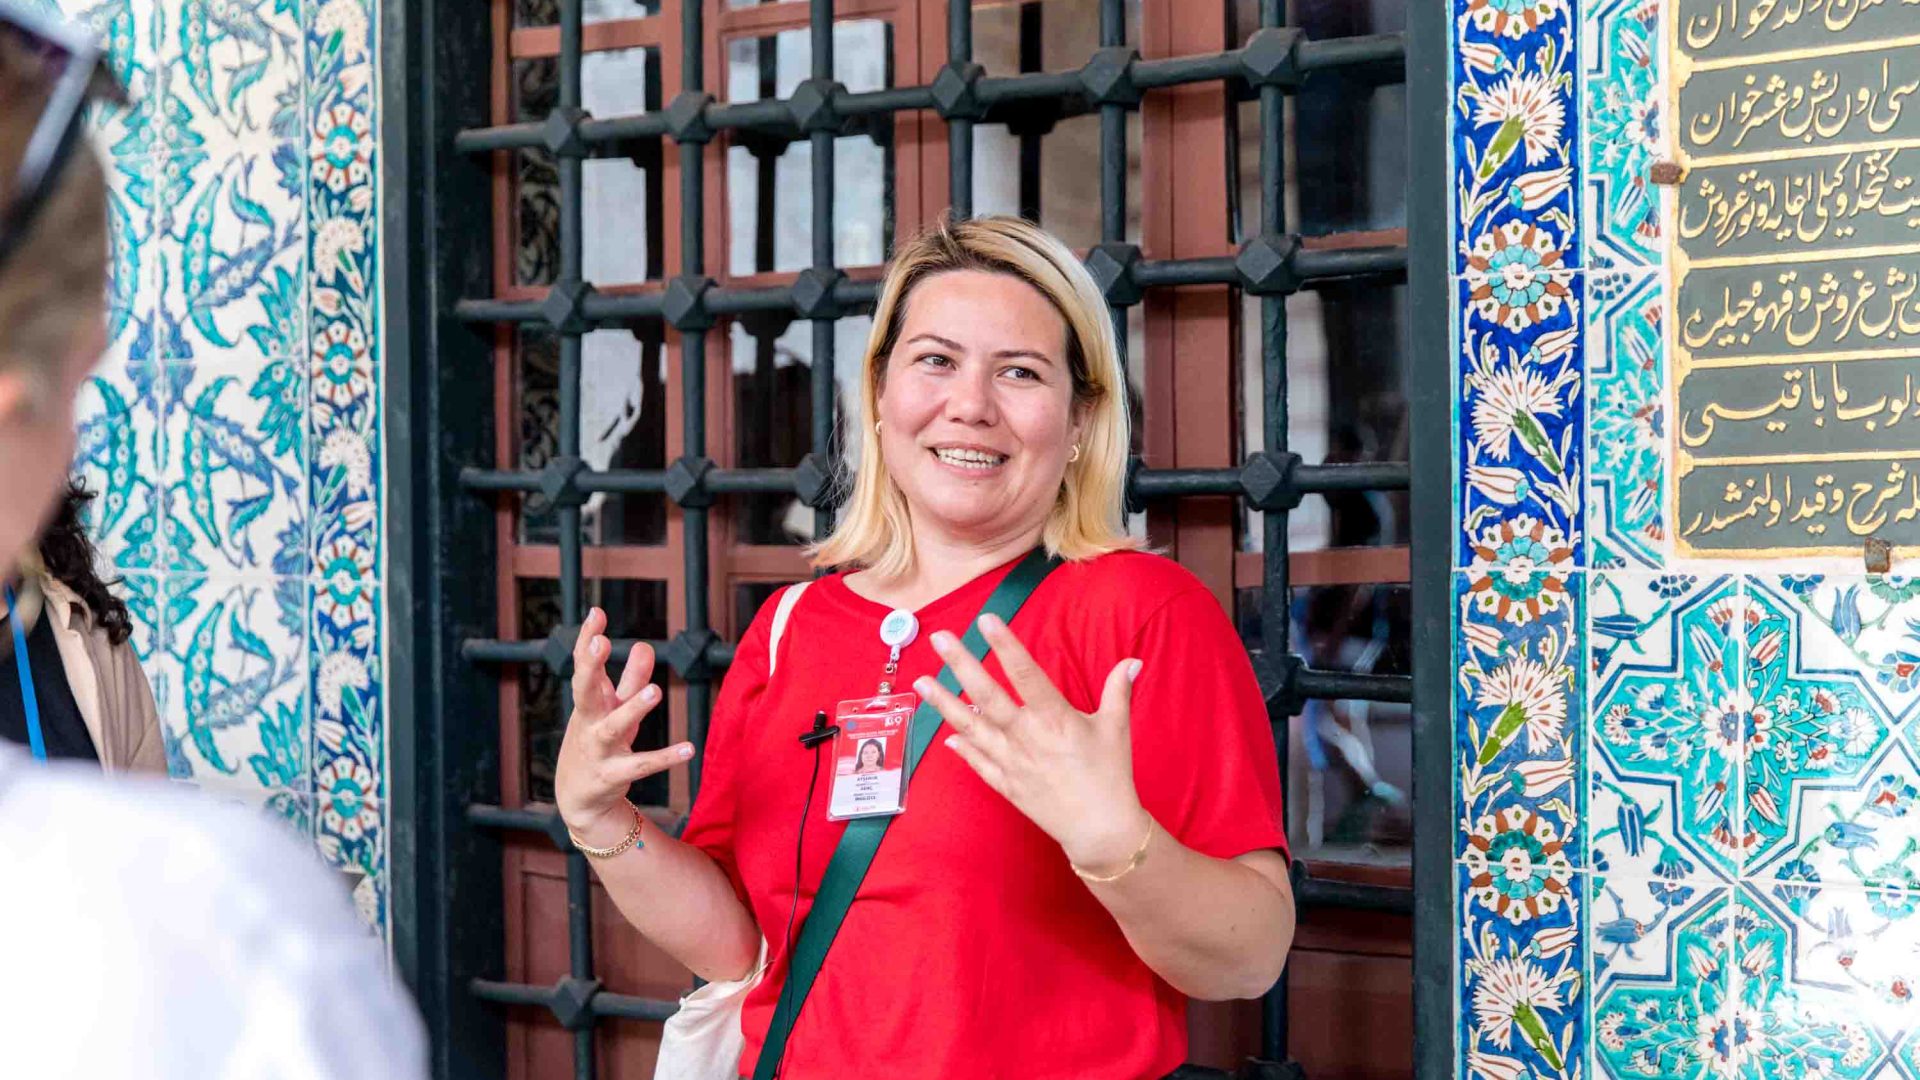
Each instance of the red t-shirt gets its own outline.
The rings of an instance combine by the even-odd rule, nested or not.
[[[1112,917],[1073,873],[1061,849],[936,739],[908,786],[905,812],[893,821],[791,1033],[782,1074],[788,1080],[846,1077],[1121,1080],[1161,1076],[1185,1061],[1186,999],[1137,958]],[[1131,711],[1135,775],[1141,801],[1166,831],[1200,853],[1221,858],[1285,846],[1280,787],[1270,726],[1244,646],[1211,593],[1183,566],[1152,554],[1118,553],[1057,568],[1035,591],[1010,625],[1070,702],[1091,713],[1111,667],[1129,656],[1143,660]],[[703,786],[683,838],[709,853],[728,873],[769,942],[773,964],[744,1004],[742,1074],[751,1076],[787,970],[784,935],[795,894],[796,843],[815,753],[797,744],[817,711],[875,692],[888,654],[877,633],[887,607],[858,596],[835,574],[812,585],[792,611],[772,681],[766,656],[776,596],[763,607],[744,636],[717,699],[705,753]],[[1008,563],[918,610],[920,633],[902,655],[896,691],[942,667],[927,641],[936,629],[961,634],[1013,564]],[[820,749],[820,781],[808,813],[795,938],[845,825],[825,819],[833,765],[830,747]]]

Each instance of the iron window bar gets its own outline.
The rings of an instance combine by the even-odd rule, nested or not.
[[[728,289],[707,279],[672,279],[664,289],[609,294],[579,281],[554,284],[541,299],[468,298],[455,304],[456,317],[472,323],[545,323],[558,332],[582,332],[602,324],[662,320],[680,329],[721,316],[790,312],[802,318],[818,319],[870,312],[878,294],[879,282],[849,280],[828,266],[802,270],[793,286]],[[1141,259],[1138,247],[1120,242],[1102,243],[1086,261],[1111,305],[1121,309],[1139,302],[1144,287],[1232,285],[1258,297],[1289,293],[1328,282],[1367,278],[1404,279],[1407,255],[1404,246],[1365,248],[1307,247],[1298,235],[1264,234],[1249,239],[1235,256],[1156,260]]]
[[[733,647],[713,634],[708,611],[708,508],[717,493],[792,491],[816,509],[817,532],[831,529],[834,321],[873,305],[878,283],[849,280],[833,259],[833,139],[872,118],[910,109],[933,109],[948,126],[950,201],[957,216],[972,210],[972,130],[975,123],[1002,123],[1021,104],[1100,111],[1101,241],[1085,258],[1118,323],[1149,287],[1230,284],[1260,298],[1264,448],[1238,468],[1153,470],[1131,463],[1128,504],[1193,495],[1232,495],[1265,512],[1263,646],[1252,657],[1276,732],[1278,767],[1286,769],[1285,723],[1309,697],[1410,702],[1411,678],[1310,670],[1289,648],[1287,516],[1306,493],[1407,488],[1408,464],[1307,465],[1288,450],[1285,295],[1326,281],[1377,277],[1405,280],[1407,248],[1312,248],[1284,228],[1284,98],[1315,70],[1361,66],[1382,83],[1405,80],[1407,42],[1398,34],[1315,42],[1283,23],[1283,0],[1261,0],[1260,27],[1239,50],[1149,61],[1125,47],[1123,0],[1100,0],[1100,47],[1078,71],[989,77],[972,59],[971,3],[948,0],[948,62],[930,85],[852,94],[832,79],[832,0],[813,0],[809,6],[810,76],[786,98],[720,105],[705,90],[702,0],[682,0],[682,90],[662,111],[597,119],[581,108],[582,0],[560,0],[558,106],[539,122],[463,129],[451,139],[456,154],[544,148],[558,159],[559,256],[554,284],[540,300],[476,298],[456,302],[452,315],[468,323],[545,323],[561,335],[557,453],[538,471],[463,469],[456,483],[469,492],[525,491],[543,493],[557,512],[561,624],[543,642],[464,638],[457,653],[467,664],[542,663],[559,673],[571,665],[571,635],[582,619],[582,504],[593,491],[663,492],[683,513],[687,629],[654,646],[687,685],[689,737],[703,744],[715,677],[731,661]],[[1146,90],[1224,80],[1234,95],[1257,95],[1260,108],[1261,229],[1231,256],[1147,261],[1125,238],[1126,116]],[[722,316],[787,313],[813,322],[811,451],[792,469],[718,469],[706,454],[706,333]],[[764,139],[808,139],[812,150],[812,260],[787,287],[733,288],[718,286],[705,272],[703,154],[714,134],[732,129]],[[665,470],[593,470],[579,456],[581,337],[595,326],[659,321],[677,329],[682,349],[683,455]],[[606,293],[583,279],[582,163],[589,156],[671,138],[680,149],[681,272],[654,291]],[[552,811],[468,804],[467,823],[480,828],[541,831],[566,854],[569,973],[550,988],[476,978],[466,987],[477,999],[509,1005],[545,1005],[573,1033],[575,1077],[595,1075],[594,1021],[599,1017],[663,1018],[676,1004],[607,993],[593,974],[589,873]],[[1295,866],[1301,905],[1411,911],[1411,891],[1314,879]],[[1272,1060],[1285,1057],[1285,976],[1264,1001],[1262,1050]],[[700,761],[690,777],[697,794]]]
[[[454,148],[465,155],[541,147],[557,155],[582,152],[589,147],[666,137],[682,142],[705,141],[720,131],[745,130],[792,137],[817,132],[838,136],[851,118],[932,108],[944,119],[992,123],[984,114],[993,107],[1045,100],[1071,99],[1126,109],[1137,103],[1139,92],[1223,80],[1291,90],[1316,71],[1353,66],[1388,65],[1387,81],[1400,81],[1393,73],[1405,62],[1404,35],[1393,33],[1310,42],[1298,29],[1263,25],[1242,48],[1197,56],[1144,60],[1120,44],[1105,45],[1078,71],[988,76],[964,57],[950,62],[931,85],[852,92],[832,81],[831,68],[816,72],[788,98],[721,104],[698,87],[689,86],[662,111],[602,118],[559,110],[545,120],[467,129],[455,136]]]

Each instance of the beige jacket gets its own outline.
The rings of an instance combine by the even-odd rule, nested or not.
[[[77,595],[58,580],[43,576],[40,583],[46,598],[46,610],[71,691],[106,772],[138,772],[164,775],[168,771],[154,694],[130,643],[112,645],[106,633],[95,626],[92,613]]]

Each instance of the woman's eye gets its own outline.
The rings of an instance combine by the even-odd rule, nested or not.
[[[1008,376],[1021,381],[1039,380],[1039,374],[1031,368],[1021,367],[1009,367],[1005,372]]]
[[[937,354],[928,354],[921,357],[921,362],[932,366],[941,367],[953,367],[953,361],[949,358],[943,355]]]

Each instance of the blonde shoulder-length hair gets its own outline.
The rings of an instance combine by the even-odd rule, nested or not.
[[[1079,259],[1061,241],[1032,223],[1007,216],[941,222],[898,248],[881,285],[861,377],[860,463],[835,531],[808,552],[815,567],[860,567],[887,579],[911,570],[916,558],[907,500],[888,472],[873,423],[889,357],[897,343],[911,293],[933,276],[962,269],[1007,274],[1035,288],[1050,301],[1066,323],[1066,347],[1075,407],[1084,418],[1078,459],[1069,463],[1042,537],[1049,554],[1072,561],[1141,546],[1126,530],[1123,499],[1130,444],[1127,386],[1109,311],[1099,289]]]

